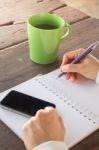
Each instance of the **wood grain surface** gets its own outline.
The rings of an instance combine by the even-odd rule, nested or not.
[[[91,18],[85,14],[77,10],[65,5],[61,2],[57,0],[32,0],[34,1],[28,0],[3,0],[0,3],[0,58],[0,92],[1,92],[20,83],[29,79],[40,73],[44,74],[49,72],[59,67],[60,66],[63,54],[68,51],[78,49],[76,48],[86,47],[93,42],[99,39],[99,20],[97,19]],[[62,17],[72,25],[73,30],[72,34],[69,39],[68,39],[62,43],[61,44],[58,53],[57,60],[55,63],[48,65],[39,65],[32,62],[29,58],[29,53],[27,37],[26,24],[26,20],[27,16],[37,12],[43,12],[41,11],[51,12],[49,13],[54,13]],[[23,142],[5,125],[0,121],[0,150],[14,150],[25,150],[25,148]],[[71,150],[99,150],[99,130],[89,136],[78,144],[74,146]],[[99,59],[99,52],[97,47],[93,54],[94,55]]]
[[[1,17],[0,30],[0,50],[9,46],[11,46],[22,42],[27,40],[27,29],[26,22],[27,16],[34,14],[32,13],[41,12],[44,10],[44,11],[54,13],[61,16],[62,17],[71,24],[80,20],[82,20],[87,18],[89,17],[85,14],[81,12],[77,13],[79,12],[75,9],[73,9],[70,7],[65,6],[67,5],[61,4],[59,2],[55,4],[55,0],[54,3],[52,0],[51,3],[50,2],[49,6],[47,9],[48,0],[46,2],[46,4],[44,1],[42,5],[41,4],[40,2],[39,5],[35,6],[36,4],[34,5],[33,3],[34,8],[33,6],[32,9],[25,9],[26,12],[25,13],[23,12],[25,11],[21,12],[22,16],[20,19],[20,15],[12,16],[12,18],[7,18],[5,16],[6,20],[7,21],[2,20],[2,17],[0,16]],[[18,11],[17,8],[16,6],[16,11]],[[44,7],[42,9],[41,5],[42,6]],[[9,10],[8,13],[9,15]],[[9,21],[7,20],[9,19]]]

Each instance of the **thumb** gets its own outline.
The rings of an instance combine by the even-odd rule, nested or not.
[[[75,72],[79,73],[81,69],[81,64],[69,64],[62,66],[61,69],[62,72]]]

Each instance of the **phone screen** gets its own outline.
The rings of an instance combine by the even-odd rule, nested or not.
[[[39,109],[43,109],[47,106],[50,106],[55,107],[55,105],[53,103],[47,102],[43,100],[37,98],[24,94],[17,91],[12,91],[10,92],[9,92],[7,96],[0,102],[1,106],[3,106],[7,108],[9,108],[13,110],[15,110],[28,115],[30,116],[34,116]]]

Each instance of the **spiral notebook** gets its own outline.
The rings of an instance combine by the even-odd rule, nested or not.
[[[56,108],[60,115],[63,119],[66,130],[65,141],[67,144],[68,148],[72,147],[73,146],[89,135],[96,130],[99,129],[99,85],[95,84],[93,81],[87,80],[81,77],[80,76],[81,80],[80,84],[76,84],[69,82],[71,81],[66,81],[64,77],[60,78],[57,78],[60,72],[59,70],[56,70],[52,72],[44,75],[39,75],[27,81],[0,94],[0,101],[9,91],[14,90],[16,90],[23,93],[40,98],[47,101],[54,103],[56,106]],[[14,132],[22,139],[22,127],[24,123],[29,119],[25,117],[15,113],[5,110],[2,108],[0,108],[0,117],[3,122]]]

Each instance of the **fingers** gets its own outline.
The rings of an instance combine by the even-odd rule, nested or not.
[[[83,51],[83,48],[81,48],[75,51],[71,51],[64,54],[61,66],[62,66],[69,63],[76,57]]]
[[[61,67],[61,69],[62,72],[73,72],[80,73],[80,72],[82,65],[83,64],[68,64]]]
[[[62,63],[60,67],[60,68],[62,72],[66,72],[65,76],[66,80],[70,80],[72,82],[79,83],[79,78],[77,74],[74,73],[78,73],[81,74],[81,70],[84,68],[83,63],[77,64],[70,64],[72,60],[73,60],[85,49],[81,48],[75,51],[72,51],[68,52],[65,54],[64,54]]]
[[[71,73],[70,76],[69,80],[72,82],[75,82],[76,78],[75,74],[73,73]]]
[[[40,115],[44,115],[45,113],[45,115],[51,113],[55,113],[56,110],[52,107],[50,106],[48,107],[43,108],[45,109],[41,109],[37,111],[36,116],[39,117]]]
[[[55,108],[51,107],[46,107],[44,110],[46,114],[46,116],[47,116],[51,119],[57,118],[58,120],[59,116],[59,115]]]
[[[54,108],[50,106],[48,107],[46,107],[43,109],[38,110],[35,116],[38,120],[44,120],[44,117],[46,120],[47,116],[50,117],[57,115],[58,117],[58,114],[55,108]]]
[[[79,83],[79,76],[75,73],[66,73],[65,77],[66,79],[67,80],[68,80],[75,83]]]
[[[35,117],[38,118],[43,118],[41,117],[45,114],[44,109],[41,109],[37,111]]]
[[[69,79],[70,81],[75,83],[79,83],[79,78],[77,74],[75,73],[71,73],[71,75]]]
[[[66,80],[69,80],[71,75],[72,74],[67,72],[65,75]]]
[[[52,113],[56,111],[56,109],[52,107],[48,106],[50,107],[45,107],[44,111],[50,113],[51,112]]]
[[[26,131],[28,126],[31,126],[32,127],[34,123],[35,126],[35,123],[39,121],[43,121],[48,118],[50,117],[51,118],[52,117],[53,119],[53,116],[59,118],[59,116],[56,110],[57,109],[55,109],[52,107],[45,107],[45,109],[41,109],[38,111],[37,112],[35,116],[30,118],[27,123],[27,124],[24,125],[23,130],[25,130]]]
[[[60,69],[62,72],[66,72],[66,76],[65,74],[66,79],[71,81],[74,82],[78,83],[79,81],[79,79],[77,75],[75,77],[75,73],[81,74],[83,76],[89,79],[95,80],[97,75],[97,70],[99,70],[99,61],[94,57],[90,54],[86,56],[87,57],[79,62],[81,63],[73,64],[72,65],[72,60],[74,60],[76,56],[77,57],[81,52],[82,54],[83,49],[78,49],[80,50],[73,51],[66,53],[63,57],[63,59]]]

